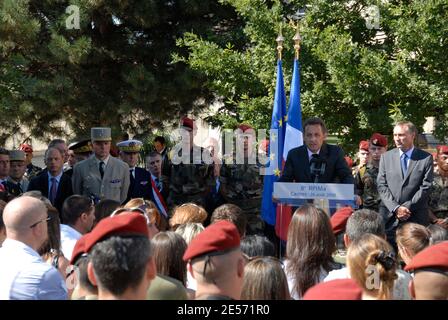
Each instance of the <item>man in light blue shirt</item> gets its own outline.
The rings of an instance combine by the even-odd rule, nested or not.
[[[37,251],[47,239],[48,235],[47,222],[49,219],[46,208],[43,202],[35,198],[24,196],[15,199],[8,203],[4,210],[3,216],[7,237],[0,251],[0,300],[63,300],[67,299],[67,289],[64,281],[59,271],[42,260]]]

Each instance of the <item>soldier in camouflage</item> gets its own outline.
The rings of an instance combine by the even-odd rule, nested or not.
[[[241,208],[248,218],[248,234],[259,233],[264,228],[262,220],[260,218],[262,193],[263,187],[263,176],[260,174],[261,166],[256,163],[256,153],[253,148],[253,143],[255,136],[254,130],[250,126],[242,124],[238,127],[237,134],[237,139],[243,139],[243,157],[238,158],[238,151],[224,157],[224,163],[221,168],[220,180],[221,182],[221,191],[226,203],[234,204]],[[237,143],[237,151],[238,149],[238,141]]]
[[[432,223],[438,224],[448,229],[448,146],[437,146],[437,162],[438,172],[434,174],[434,178],[429,197],[430,217]]]
[[[29,181],[34,177],[38,175],[42,170],[43,169],[39,167],[32,164],[33,152],[33,148],[28,144],[24,143],[20,145],[20,150],[24,151],[26,156],[26,161],[25,159],[26,167],[26,171],[24,177],[28,179]]]
[[[373,210],[378,212],[381,200],[377,188],[377,178],[379,170],[379,164],[382,153],[383,155],[387,150],[387,137],[382,135],[378,133],[374,133],[371,137],[369,141],[369,146],[370,160],[366,167],[365,173],[360,179],[359,186],[359,190],[361,190],[362,206],[364,208]]]
[[[204,207],[206,197],[210,192],[215,184],[213,177],[213,163],[212,158],[204,148],[198,146],[193,143],[193,138],[196,133],[197,128],[192,119],[186,117],[181,120],[181,129],[185,130],[189,135],[189,142],[182,140],[182,145],[176,145],[171,152],[171,160],[172,164],[170,182],[170,194],[168,200],[168,206],[171,207],[189,202],[195,203]],[[183,155],[181,151],[186,149],[190,149],[189,155]]]

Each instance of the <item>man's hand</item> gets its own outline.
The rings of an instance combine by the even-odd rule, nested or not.
[[[363,203],[362,198],[358,195],[356,195],[356,201],[355,201],[357,206],[361,206]]]
[[[446,229],[448,229],[448,218],[446,219],[437,219],[435,220],[435,224],[439,225]]]
[[[400,206],[396,211],[396,215],[399,220],[405,221],[410,218],[411,212],[408,208],[407,208],[403,206]]]

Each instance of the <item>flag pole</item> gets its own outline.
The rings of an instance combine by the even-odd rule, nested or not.
[[[295,55],[295,59],[298,60],[299,58],[300,49],[301,37],[299,31],[299,22],[297,22],[297,26],[295,27],[296,31],[296,32],[293,38],[294,44]]]

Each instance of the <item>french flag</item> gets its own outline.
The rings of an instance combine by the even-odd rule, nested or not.
[[[289,106],[288,110],[286,126],[286,130],[283,153],[283,161],[282,163],[284,167],[288,153],[292,149],[303,145],[303,136],[300,94],[300,67],[298,59],[294,59],[294,63],[293,74],[291,86]],[[292,217],[292,210],[290,206],[281,204],[277,205],[275,230],[278,237],[286,242],[288,227]]]
[[[163,197],[159,191],[156,184],[154,180],[151,175],[151,182],[153,194],[154,201],[161,214],[167,219],[168,219],[168,211],[167,206],[163,198]]]

